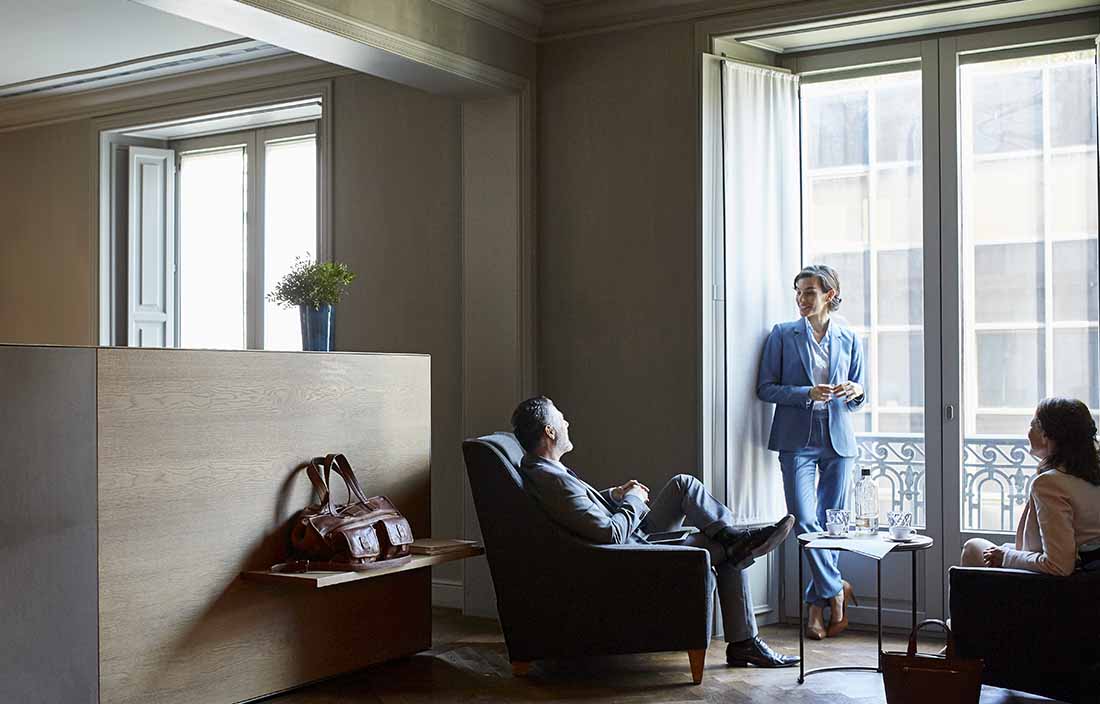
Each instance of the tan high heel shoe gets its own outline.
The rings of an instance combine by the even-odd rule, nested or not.
[[[830,619],[826,633],[828,637],[836,637],[848,627],[849,622],[847,608],[848,604],[859,606],[852,587],[846,580],[842,580],[842,592],[830,600]]]
[[[805,633],[808,638],[815,640],[823,640],[826,636],[826,629],[824,621],[824,607],[815,605],[809,605],[809,618],[805,628]]]

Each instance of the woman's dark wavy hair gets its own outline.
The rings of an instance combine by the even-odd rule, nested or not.
[[[1041,431],[1055,442],[1052,454],[1040,465],[1045,469],[1057,468],[1094,485],[1100,485],[1100,456],[1097,451],[1096,442],[1097,426],[1087,405],[1079,400],[1061,397],[1053,397],[1042,400],[1036,411],[1036,417]]]

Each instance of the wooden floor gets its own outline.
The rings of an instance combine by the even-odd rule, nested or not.
[[[723,641],[714,641],[708,651],[703,684],[692,686],[686,652],[535,663],[528,678],[512,678],[500,629],[494,621],[464,617],[451,610],[435,610],[432,650],[267,700],[279,704],[419,704],[425,702],[585,702],[589,701],[636,702],[716,702],[759,703],[780,701],[795,704],[885,704],[880,675],[873,673],[823,673],[808,677],[803,685],[797,684],[797,668],[776,670],[726,667]],[[874,634],[849,632],[838,638],[807,644],[807,667],[875,663],[876,639]],[[798,654],[797,630],[791,627],[773,626],[764,628],[761,634],[769,644],[787,653]],[[902,649],[899,637],[888,638],[886,649]]]

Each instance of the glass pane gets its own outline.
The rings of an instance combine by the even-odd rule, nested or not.
[[[923,413],[905,413],[883,412],[879,416],[879,430],[883,433],[924,433],[924,418]]]
[[[984,245],[974,247],[974,305],[976,322],[1030,321],[1035,322],[1042,321],[1044,308],[1044,291],[1042,267],[1042,244],[1003,244],[999,245]]]
[[[918,73],[911,73],[879,88],[875,92],[876,162],[898,161],[919,162],[921,157],[921,122],[919,109],[915,110],[914,106],[920,106],[920,94],[921,86]]]
[[[882,169],[876,172],[876,190],[873,226],[876,241],[881,243],[885,246],[890,244],[907,245],[919,245],[923,242],[922,223],[922,173],[919,167]]]
[[[963,65],[960,69],[959,96],[960,132],[959,151],[963,349],[963,421],[962,530],[1014,531],[1036,462],[1027,452],[1027,427],[1038,400],[1049,395],[1071,395],[1087,401],[1095,412],[1100,404],[1097,327],[1098,305],[1095,70],[1094,50]]]
[[[1031,413],[1014,415],[1002,414],[979,414],[977,416],[977,433],[981,434],[1002,435],[1017,437],[1026,437],[1033,416]]]
[[[880,253],[878,259],[878,279],[877,283],[879,314],[879,323],[891,325],[923,325],[923,258],[921,249],[897,251],[885,251]]]
[[[1037,331],[992,332],[982,331],[976,334],[978,405],[984,408],[1011,407],[1033,409],[1045,394],[1044,387],[1042,339]]]
[[[970,173],[963,167],[963,215],[973,220],[971,235],[977,240],[996,242],[1014,240],[1041,240],[1043,235],[1043,163],[1041,157],[1017,158],[988,160],[975,163]]]
[[[866,164],[868,156],[868,116],[866,91],[860,90],[838,94],[819,89],[803,93],[804,138],[806,142],[810,168],[814,169],[841,166]],[[836,84],[815,84],[821,86]]]
[[[838,177],[832,176],[815,178],[811,184],[810,230],[820,234],[821,239],[840,243],[864,243],[867,239],[867,220],[865,216],[868,202],[868,183],[865,175],[850,177]]]
[[[917,332],[904,333],[884,332],[878,335],[879,345],[879,372],[878,377],[879,387],[878,396],[880,407],[887,408],[891,406],[922,407],[924,403],[924,366],[922,334]]]
[[[294,262],[295,257],[316,257],[317,244],[317,219],[316,200],[317,190],[315,137],[270,143],[266,143],[265,178],[264,259],[265,265],[264,290],[269,293]],[[264,320],[264,349],[302,350],[300,314],[298,309],[284,309],[266,301]]]
[[[1098,281],[1097,260],[1098,262],[1097,241],[1095,237],[1088,240],[1057,242],[1052,244],[1053,260],[1053,300],[1054,320],[1059,321],[1098,321],[1098,299],[1100,295],[1097,288]]]
[[[1018,67],[1030,63],[1025,60],[1021,62],[996,62],[988,64],[970,64],[963,68],[971,75],[970,112],[973,122],[973,152],[979,154],[985,154],[1040,149],[1042,145],[1042,76],[1041,71]]]
[[[1051,117],[1051,142],[1054,147],[1096,144],[1096,116],[1095,69],[1088,59],[1083,60],[1077,59],[1072,54],[1066,56],[1067,65],[1052,67],[1049,72]]]
[[[1098,377],[1098,340],[1096,328],[1081,328],[1079,329],[1059,329],[1054,331],[1054,388],[1051,395],[1066,396],[1084,401],[1092,408],[1100,407],[1100,377]]]
[[[246,152],[243,146],[218,151],[185,153],[180,156],[179,223],[179,282],[180,347],[191,348],[244,349],[246,338],[245,289],[246,277]]]
[[[1053,233],[1069,235],[1097,235],[1097,158],[1095,148],[1087,151],[1052,155],[1049,173],[1051,184],[1051,206],[1050,227]]]
[[[859,466],[870,468],[879,483],[883,511],[909,510],[923,526],[925,457],[924,426],[923,256],[920,71],[806,84],[802,88],[803,144],[803,262],[828,264],[839,272],[843,302],[836,316],[859,333],[866,359],[868,403],[853,419],[859,445]]]

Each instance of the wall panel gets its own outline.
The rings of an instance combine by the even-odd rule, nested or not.
[[[429,573],[424,569],[314,591],[242,582],[240,571],[265,568],[282,557],[285,521],[309,501],[309,482],[296,466],[313,455],[342,450],[350,458],[367,493],[388,495],[406,514],[416,535],[429,536],[430,360],[425,356],[115,349],[98,351],[100,659],[102,701],[115,704],[237,702],[430,647]]]
[[[0,345],[0,446],[4,453],[0,474],[5,496],[0,549],[0,696],[1,702],[88,704],[98,703],[96,516],[96,481],[95,348],[35,348]]]

